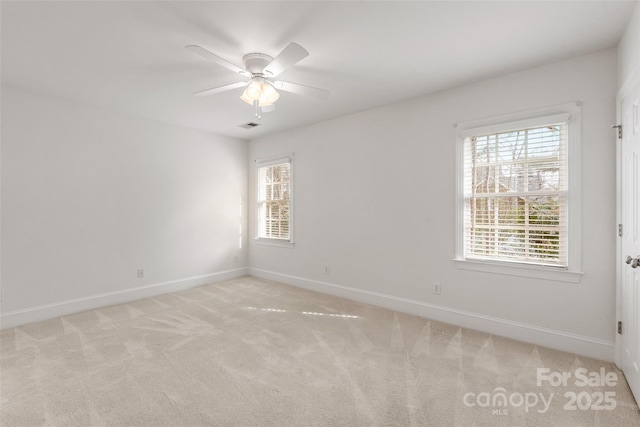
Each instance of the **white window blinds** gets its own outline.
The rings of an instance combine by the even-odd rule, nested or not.
[[[285,240],[290,240],[291,232],[291,163],[289,159],[285,159],[273,164],[266,165],[258,167],[258,238],[267,238]]]
[[[464,189],[464,259],[508,261],[551,266],[566,267],[568,262],[567,215],[567,116],[558,122],[558,117],[549,117],[553,121],[513,130],[503,131],[488,129],[479,129],[464,138]]]

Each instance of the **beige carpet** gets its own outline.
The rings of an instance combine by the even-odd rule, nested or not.
[[[1,331],[1,426],[490,426],[640,426],[640,414],[620,371],[609,363],[561,352],[250,277],[242,278],[140,301],[95,310]],[[603,374],[608,383],[582,385],[583,379]],[[551,383],[565,373],[571,374],[566,386]],[[537,368],[548,368],[548,375],[539,383]]]

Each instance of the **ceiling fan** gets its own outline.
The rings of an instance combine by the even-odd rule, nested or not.
[[[262,111],[269,111],[275,108],[274,104],[280,96],[276,89],[324,100],[329,96],[329,91],[314,87],[272,79],[310,54],[301,46],[293,42],[288,45],[274,58],[263,53],[249,53],[243,56],[244,69],[197,45],[189,45],[184,48],[189,51],[239,74],[251,78],[245,82],[239,82],[195,92],[194,95],[201,96],[210,95],[247,86],[240,98],[245,102],[254,106],[256,117],[260,119]]]

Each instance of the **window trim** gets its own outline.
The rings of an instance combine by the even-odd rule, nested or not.
[[[456,178],[455,221],[455,244],[454,265],[460,269],[541,279],[576,283],[580,282],[582,276],[581,265],[581,164],[580,144],[581,140],[581,102],[575,102],[498,116],[491,118],[463,122],[455,124],[456,160],[455,170]],[[568,134],[567,145],[567,157],[568,179],[566,204],[567,210],[567,248],[568,252],[567,267],[546,266],[500,260],[465,259],[464,254],[464,138],[474,134],[518,129],[568,116],[567,130]]]
[[[288,155],[272,157],[254,160],[255,166],[255,194],[256,198],[255,207],[256,211],[255,220],[255,232],[254,241],[259,244],[269,246],[289,248],[293,248],[295,243],[294,238],[294,221],[295,217],[294,206],[294,152]],[[260,185],[259,168],[275,165],[282,163],[289,163],[290,167],[289,174],[290,179],[289,186],[290,190],[289,199],[289,239],[283,239],[268,237],[260,237],[259,233],[260,213],[258,195]]]

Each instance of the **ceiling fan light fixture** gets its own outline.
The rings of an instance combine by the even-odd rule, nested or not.
[[[251,82],[247,87],[240,98],[249,105],[254,105],[255,101],[258,101],[259,107],[268,106],[277,101],[280,95],[271,84],[267,83],[265,79],[260,77],[254,77]]]
[[[279,99],[280,95],[270,83],[264,82],[262,89],[262,93],[259,99],[260,106],[266,106],[271,105]]]
[[[261,80],[257,78],[252,80],[245,90],[243,96],[248,99],[250,104],[253,104],[253,101],[259,99],[263,90],[262,88],[263,84]]]

